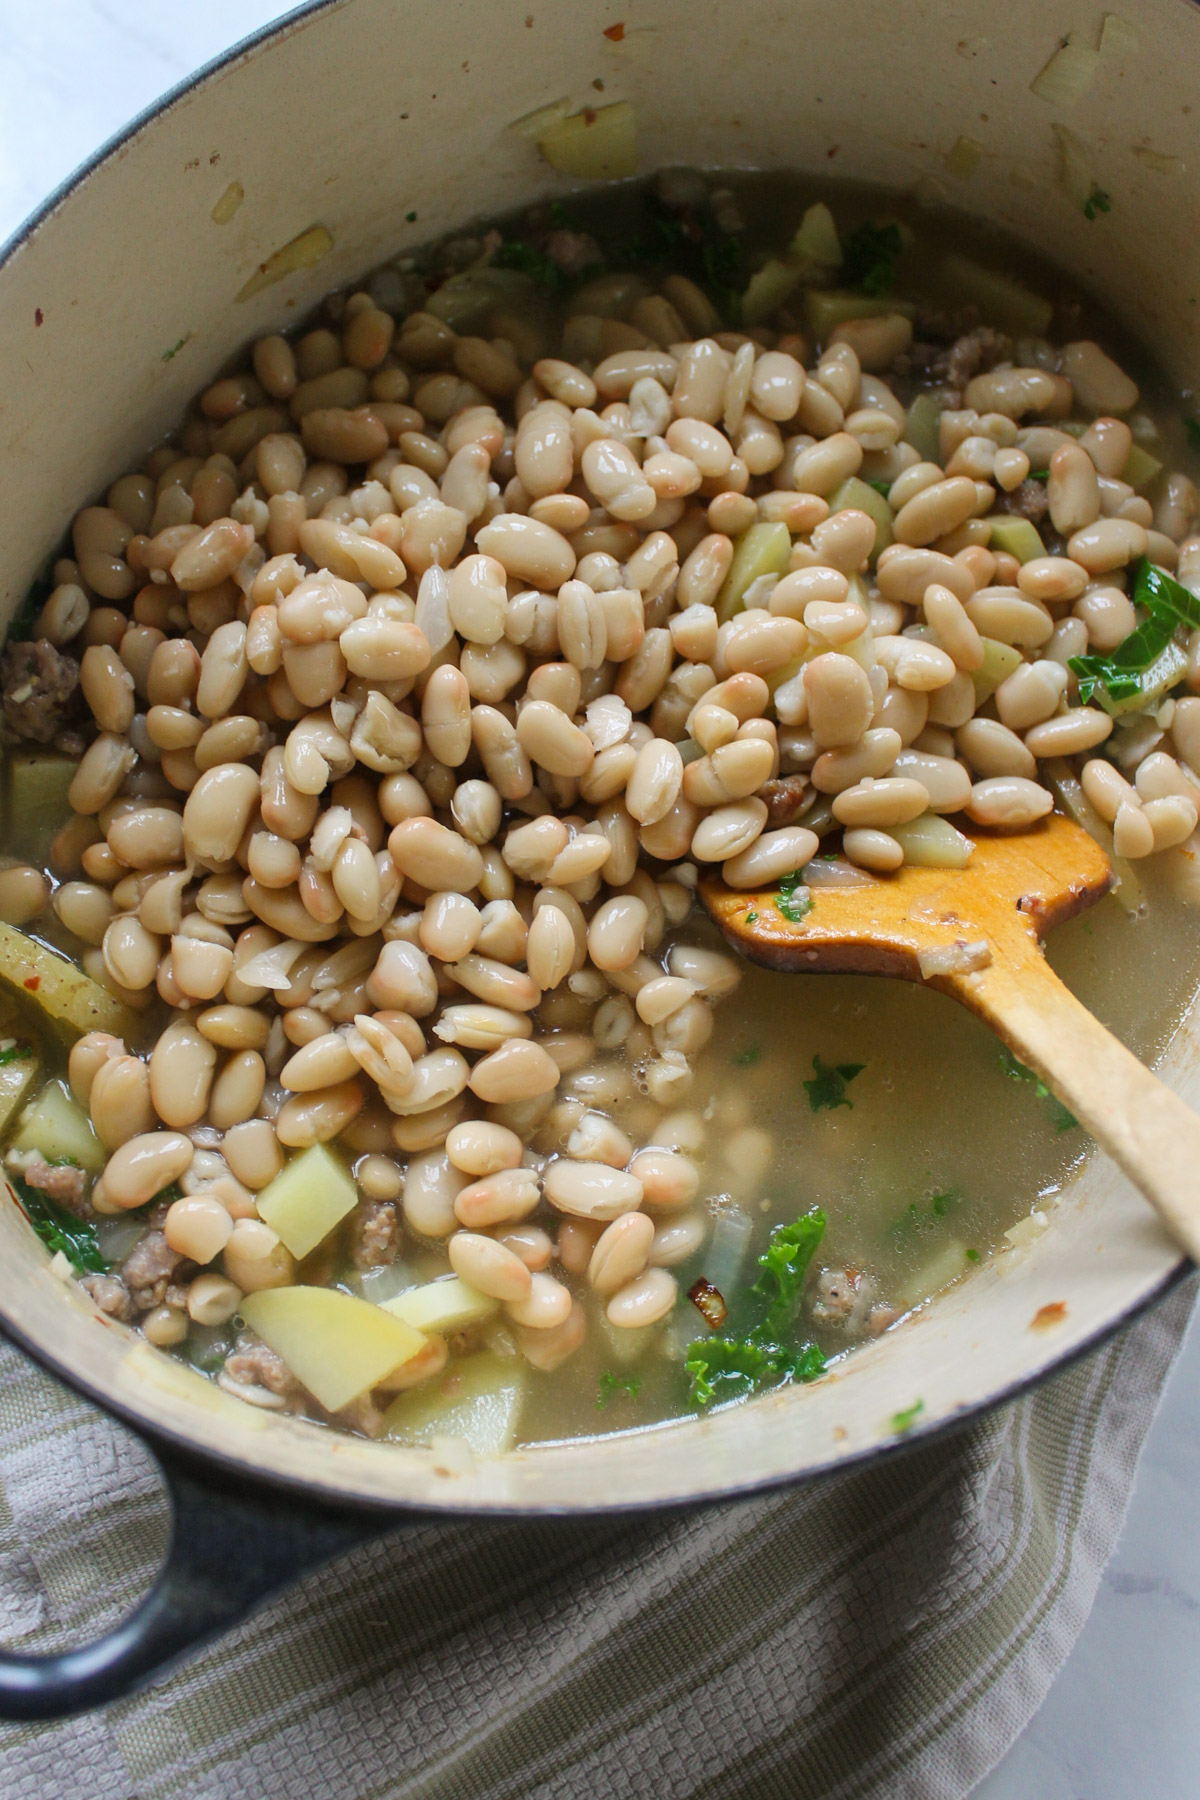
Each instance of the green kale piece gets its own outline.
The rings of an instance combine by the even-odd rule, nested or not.
[[[866,1064],[846,1064],[833,1066],[824,1064],[820,1056],[816,1054],[813,1058],[814,1077],[802,1082],[808,1094],[811,1111],[815,1113],[821,1110],[832,1110],[843,1106],[851,1109],[853,1105],[846,1092],[846,1086],[864,1070]]]

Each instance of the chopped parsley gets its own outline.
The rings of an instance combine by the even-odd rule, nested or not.
[[[32,1047],[24,1043],[16,1043],[3,1050],[0,1050],[0,1066],[5,1066],[16,1062],[30,1059],[33,1055]]]
[[[778,896],[775,902],[776,910],[790,923],[800,923],[813,906],[811,891],[803,882],[803,872],[798,870],[780,879]]]
[[[968,1247],[965,1253],[968,1262],[975,1263],[979,1263],[982,1259],[979,1249]]]
[[[521,239],[505,239],[498,247],[492,259],[493,266],[515,270],[525,274],[552,293],[565,293],[578,284],[563,268],[550,257]]]
[[[185,345],[191,333],[187,333],[182,337],[170,348],[163,353],[161,359],[165,363],[171,361]]]
[[[1054,1094],[1035,1072],[1024,1064],[1006,1047],[1000,1053],[1000,1065],[1005,1075],[1014,1081],[1034,1085],[1036,1097],[1047,1102],[1049,1113],[1057,1131],[1063,1132],[1078,1128],[1078,1120]]]
[[[1048,468],[1029,472],[1027,479],[1040,482],[1048,482],[1049,472]]]
[[[849,235],[844,244],[843,275],[847,285],[869,295],[880,296],[890,293],[894,288],[898,263],[903,247],[900,227],[894,223],[879,225],[868,222]]]
[[[911,1430],[924,1410],[924,1401],[919,1398],[908,1407],[892,1415],[891,1424],[892,1430],[898,1434],[904,1434]]]
[[[759,916],[756,910],[751,909],[746,914],[746,923],[752,924],[757,921]]]
[[[1089,655],[1070,658],[1069,667],[1078,676],[1080,702],[1086,705],[1100,689],[1100,701],[1126,701],[1146,690],[1149,672],[1172,643],[1180,627],[1190,630],[1200,628],[1200,600],[1145,557],[1137,565],[1131,597],[1136,607],[1144,609],[1145,616],[1130,634],[1107,655]]]
[[[596,1406],[598,1410],[604,1410],[611,1401],[619,1397],[636,1398],[640,1391],[641,1385],[640,1379],[633,1375],[604,1371],[599,1378]]]
[[[860,1064],[826,1065],[818,1054],[813,1059],[814,1078],[802,1082],[808,1094],[811,1111],[815,1113],[821,1110],[833,1110],[840,1107],[852,1108],[853,1104],[846,1092],[847,1085],[861,1073],[866,1065]]]
[[[794,1342],[795,1327],[807,1274],[825,1231],[825,1213],[814,1208],[790,1225],[777,1227],[757,1261],[760,1272],[739,1309],[745,1321],[741,1329],[694,1341],[686,1350],[685,1369],[690,1381],[690,1403],[701,1408],[789,1381],[813,1381],[825,1371],[825,1358],[814,1342]]]
[[[875,478],[867,481],[866,485],[872,488],[886,498],[893,484],[890,480],[881,478]]]
[[[760,1061],[763,1054],[762,1045],[756,1041],[734,1054],[730,1059],[733,1066],[738,1067],[751,1067]]]
[[[1112,200],[1110,195],[1098,186],[1094,185],[1083,207],[1085,217],[1090,221],[1094,221],[1099,214],[1106,214],[1110,212],[1112,207]]]
[[[961,1189],[953,1186],[929,1194],[923,1202],[911,1202],[888,1228],[888,1233],[899,1247],[916,1237],[922,1236],[936,1229],[962,1203],[964,1196]]]
[[[18,1176],[10,1174],[9,1179],[35,1232],[53,1256],[60,1252],[68,1258],[77,1274],[106,1272],[110,1265],[100,1252],[95,1226],[80,1219],[39,1190],[29,1186]]]

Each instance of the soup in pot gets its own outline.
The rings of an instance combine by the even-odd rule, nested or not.
[[[1063,978],[1144,1058],[1163,1048],[1194,985],[1200,747],[1200,537],[1188,405],[1094,305],[1004,239],[905,199],[785,177],[669,172],[649,184],[595,190],[397,257],[288,335],[262,337],[202,391],[174,434],[76,514],[62,553],[11,627],[0,673],[6,753],[0,892],[0,1122],[12,1191],[62,1273],[108,1315],[248,1403],[406,1444],[463,1443],[474,1453],[679,1419],[824,1369],[1045,1223],[1088,1143],[1072,1116],[976,1021],[922,987],[851,977],[778,977],[738,962],[694,900],[704,866],[800,920],[816,886],[884,882],[902,865],[965,868],[979,833],[1031,830],[1056,806],[1089,828],[1113,857],[1115,892],[1050,945]]]

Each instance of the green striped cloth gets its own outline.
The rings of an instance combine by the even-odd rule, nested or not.
[[[1085,1619],[1125,1510],[1136,1461],[1195,1294],[1191,1283],[1097,1354],[956,1437],[814,1487],[662,1520],[412,1527],[315,1573],[151,1692],[73,1722],[0,1730],[0,1794],[20,1800],[528,1800],[958,1800],[990,1769],[1036,1708]],[[130,1437],[6,1347],[0,1350],[0,1633],[8,1643],[44,1649],[111,1626],[148,1582],[165,1539],[165,1518],[150,1459]]]

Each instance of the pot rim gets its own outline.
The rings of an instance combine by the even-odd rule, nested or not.
[[[456,1505],[410,1497],[394,1498],[339,1492],[314,1481],[270,1468],[248,1457],[198,1442],[192,1434],[147,1422],[136,1407],[107,1393],[78,1366],[61,1359],[10,1320],[0,1305],[0,1327],[6,1337],[45,1370],[126,1426],[154,1452],[160,1446],[212,1465],[224,1473],[247,1477],[260,1486],[356,1511],[468,1518],[474,1520],[541,1517],[603,1517],[621,1514],[633,1515],[749,1499],[829,1477],[941,1441],[1060,1374],[1102,1347],[1171,1294],[1194,1271],[1192,1261],[1184,1254],[1155,1286],[1050,1363],[934,1420],[849,1453],[830,1453],[791,1472],[751,1478],[733,1485],[725,1483],[680,1497],[578,1504]],[[664,1429],[660,1423],[605,1435],[626,1438]],[[539,1446],[533,1443],[524,1453],[535,1457]],[[666,1422],[687,1427],[688,1419]]]
[[[153,1451],[160,1446],[266,1488],[354,1511],[482,1519],[594,1516],[643,1513],[747,1499],[851,1470],[934,1443],[1026,1393],[1098,1349],[1172,1292],[1194,1268],[1183,1253],[1154,1285],[1040,1367],[923,1425],[845,1454],[828,1453],[792,1471],[726,1482],[681,1496],[622,1502],[494,1504],[456,1506],[415,1497],[366,1496],[272,1468],[261,1461],[205,1443],[199,1433],[148,1422],[139,1407],[108,1392],[79,1365],[63,1359],[11,1319],[0,1299],[0,1329],[9,1340],[68,1387],[128,1427]],[[103,142],[59,183],[0,245],[0,274],[37,233],[43,224],[97,172],[184,99],[243,60],[299,30],[317,16],[350,5],[353,0],[301,0],[298,5],[241,38],[164,91]],[[645,1426],[607,1435],[624,1438],[659,1430],[662,1426]]]

